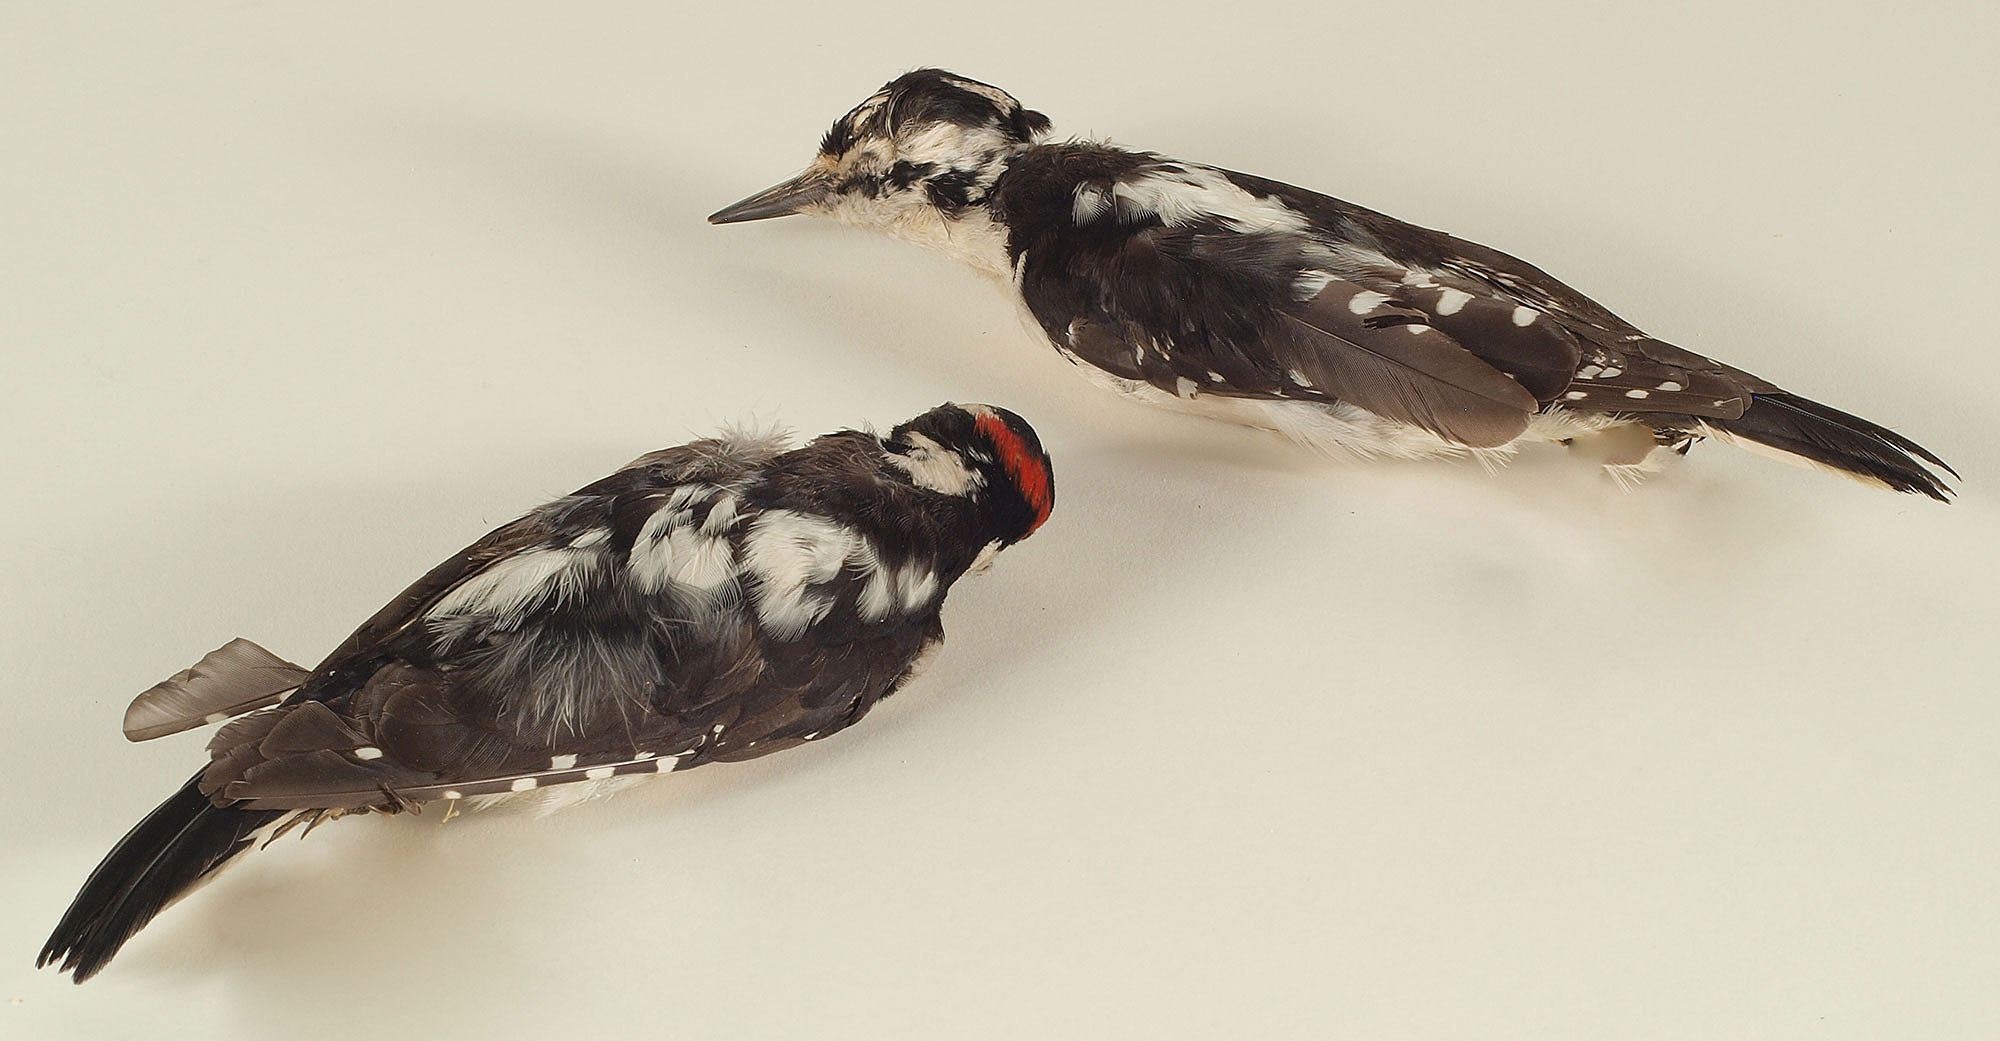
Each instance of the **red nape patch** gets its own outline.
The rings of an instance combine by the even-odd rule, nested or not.
[[[1048,468],[1038,454],[1031,451],[1023,439],[1005,424],[999,416],[990,412],[980,414],[976,420],[976,429],[994,445],[1003,466],[1024,498],[1037,512],[1030,532],[1039,527],[1047,520],[1052,508],[1052,488]]]

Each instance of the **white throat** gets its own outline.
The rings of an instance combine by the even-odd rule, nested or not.
[[[993,221],[984,205],[968,207],[961,216],[952,219],[911,191],[877,198],[843,197],[820,208],[822,214],[844,224],[875,230],[955,259],[996,280],[1007,281],[1011,275],[1005,226]]]

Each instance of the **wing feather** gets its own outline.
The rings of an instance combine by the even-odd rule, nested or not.
[[[1422,312],[1402,305],[1386,295],[1337,278],[1296,309],[1282,312],[1291,334],[1277,336],[1271,345],[1281,364],[1305,373],[1312,384],[1371,412],[1416,425],[1445,438],[1474,447],[1497,447],[1524,433],[1538,404],[1533,393],[1430,323]]]
[[[237,638],[204,656],[199,662],[135,697],[124,715],[123,730],[127,739],[134,742],[150,740],[228,718],[279,700],[284,694],[302,685],[311,672],[279,657],[248,639]]]

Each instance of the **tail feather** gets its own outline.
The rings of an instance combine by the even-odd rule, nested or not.
[[[1761,447],[1798,462],[1831,469],[1860,480],[1948,502],[1952,491],[1936,469],[1958,479],[1958,473],[1931,452],[1902,435],[1865,420],[1792,393],[1756,394],[1749,409],[1738,419],[1704,419],[1704,433],[1754,448]]]
[[[197,788],[193,778],[127,833],[91,874],[38,955],[37,968],[60,962],[60,970],[73,972],[73,982],[82,983],[102,969],[120,948],[159,912],[249,846],[258,831],[286,814],[282,811],[250,811],[215,807]]]

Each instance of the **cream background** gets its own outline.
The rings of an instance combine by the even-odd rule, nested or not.
[[[0,249],[4,748],[0,1035],[12,1038],[650,1037],[733,1038],[1989,1038],[2000,1035],[1996,703],[1995,161],[1991,4],[805,4],[717,5],[8,4],[0,16],[5,244]],[[197,735],[128,747],[117,728],[127,698],[238,633],[311,660],[426,566],[534,503],[731,418],[780,417],[804,432],[903,418],[947,398],[1004,403],[1037,423],[1058,463],[1054,522],[951,598],[946,651],[926,679],[841,740],[748,765],[708,769],[559,816],[349,821],[265,853],[152,925],[88,988],[26,966],[96,858],[200,760]],[[1330,466],[1268,437],[1118,403],[1083,383],[977,278],[892,242],[798,221],[715,229],[702,216],[799,168],[827,122],[900,70],[933,63],[1009,88],[1071,135],[1095,135],[1298,182],[1526,256],[1656,332],[1917,436],[1967,474],[1958,506],[1887,495],[1711,446],[1633,495],[1556,455],[1535,455],[1498,477],[1454,465]]]

